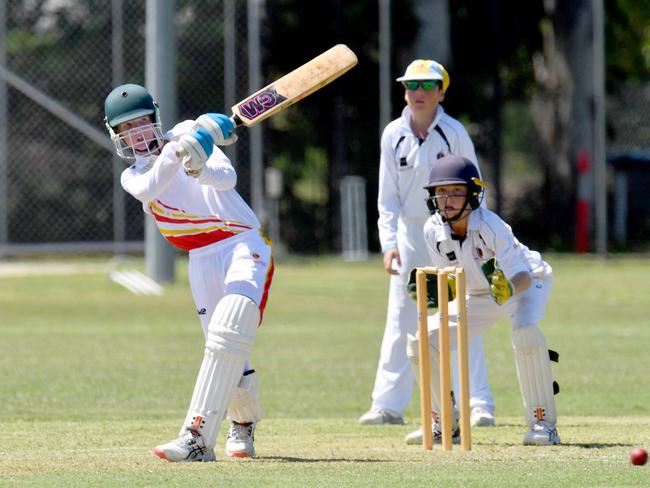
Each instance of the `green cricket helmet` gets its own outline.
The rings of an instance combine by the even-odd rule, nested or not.
[[[163,136],[161,127],[158,107],[151,95],[144,87],[136,84],[127,84],[116,87],[107,95],[105,102],[105,124],[115,145],[118,156],[127,159],[134,159],[139,156],[146,156],[157,152],[162,146]],[[115,131],[120,124],[149,115],[151,123],[142,125],[120,132]]]
[[[467,185],[467,197],[464,206],[455,218],[446,218],[451,221],[459,219],[468,205],[473,210],[479,207],[483,198],[484,192],[486,185],[480,178],[480,174],[477,165],[468,159],[460,156],[449,155],[437,160],[434,164],[429,177],[429,182],[424,187],[429,193],[426,203],[431,213],[440,212],[439,202],[435,195],[435,190],[437,186],[452,185]]]

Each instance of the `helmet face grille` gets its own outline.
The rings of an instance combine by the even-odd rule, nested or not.
[[[118,156],[124,159],[133,160],[139,157],[144,157],[155,153],[162,147],[163,137],[161,126],[157,123],[153,123],[147,125],[136,127],[121,133],[114,133],[113,140]]]

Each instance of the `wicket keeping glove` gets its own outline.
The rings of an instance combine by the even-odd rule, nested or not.
[[[482,270],[488,281],[490,288],[490,293],[492,297],[498,305],[502,305],[513,295],[514,291],[512,285],[505,276],[502,270],[499,268],[495,258],[493,258],[482,264]]]
[[[503,305],[513,294],[513,288],[511,283],[507,279],[501,270],[498,270],[493,276],[490,288],[491,288],[491,294],[493,298],[498,305]]]
[[[212,137],[215,145],[224,146],[232,144],[237,141],[237,136],[233,122],[227,115],[218,113],[207,113],[200,116],[196,121],[196,126],[201,127],[208,131]]]
[[[426,274],[427,296],[427,308],[438,308],[438,298],[437,275],[433,274]],[[410,299],[417,301],[417,293],[416,278],[417,268],[413,268],[410,272],[407,287],[407,292]],[[456,279],[454,274],[448,274],[448,286],[449,300],[451,301],[455,299],[456,295]]]
[[[497,266],[496,262],[496,258],[492,258],[487,261],[483,263],[482,263],[481,267],[482,271],[488,282],[489,283],[491,283],[492,277]]]
[[[176,154],[180,158],[185,172],[188,176],[197,177],[199,176],[205,164],[212,153],[214,144],[213,139],[209,132],[202,127],[198,127],[196,130],[182,135],[178,141],[180,148]]]

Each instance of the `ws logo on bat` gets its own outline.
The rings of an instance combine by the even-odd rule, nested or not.
[[[241,115],[249,120],[253,120],[266,112],[272,108],[284,102],[287,98],[277,93],[276,88],[272,86],[267,89],[259,93],[239,104],[238,108]]]

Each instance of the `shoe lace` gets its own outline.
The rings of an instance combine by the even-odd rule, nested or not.
[[[240,441],[244,441],[248,439],[253,437],[253,428],[254,424],[245,425],[234,422],[232,422],[230,427],[229,436],[231,438]]]
[[[180,445],[192,445],[197,444],[197,440],[201,438],[201,434],[196,430],[189,426],[185,427],[185,431],[179,438],[177,443]]]
[[[546,421],[537,421],[533,427],[533,430],[543,431],[547,432],[551,432],[555,430],[555,426],[552,424]]]

